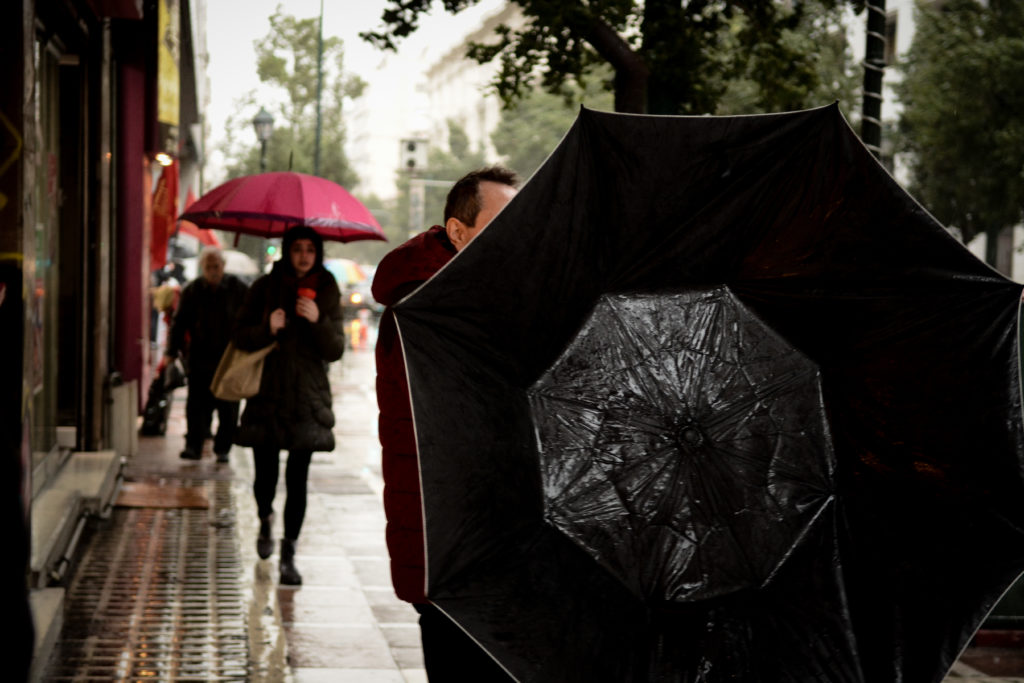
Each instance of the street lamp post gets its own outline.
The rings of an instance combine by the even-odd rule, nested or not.
[[[869,0],[866,4],[867,12],[867,23],[866,48],[864,62],[863,98],[861,128],[861,138],[866,147],[877,159],[881,160],[881,132],[882,128],[881,117],[884,70],[886,63],[885,57],[886,39],[886,0]]]
[[[266,172],[266,145],[271,136],[273,128],[274,118],[265,108],[262,107],[252,121],[255,131],[257,137],[260,142],[260,172]]]

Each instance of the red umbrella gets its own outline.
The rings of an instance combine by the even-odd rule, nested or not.
[[[300,225],[312,227],[325,239],[346,242],[361,240],[386,240],[377,221],[366,207],[341,186],[327,179],[296,172],[269,172],[232,179],[206,193],[182,214],[181,219],[191,221],[201,227],[268,237],[281,236],[288,228]]]

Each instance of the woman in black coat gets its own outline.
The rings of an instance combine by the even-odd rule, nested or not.
[[[257,546],[259,557],[268,558],[273,551],[272,527],[273,501],[278,479],[280,449],[289,450],[286,468],[286,499],[284,511],[284,537],[281,541],[280,582],[296,586],[303,581],[294,564],[295,545],[305,514],[308,470],[313,451],[330,451],[334,449],[332,400],[327,373],[328,363],[339,359],[345,350],[340,293],[333,276],[323,266],[323,240],[313,229],[302,226],[289,229],[283,237],[282,256],[270,273],[254,281],[238,317],[234,338],[237,347],[251,352],[277,342],[278,348],[266,356],[259,393],[247,401],[235,443],[253,448],[255,464],[254,493],[261,522]]]

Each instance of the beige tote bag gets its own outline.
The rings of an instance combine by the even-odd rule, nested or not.
[[[211,393],[218,399],[229,401],[236,401],[256,395],[259,390],[265,357],[278,346],[277,342],[256,351],[248,352],[239,349],[230,341],[221,358],[210,386]]]

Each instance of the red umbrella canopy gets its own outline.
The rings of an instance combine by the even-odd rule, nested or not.
[[[180,218],[191,221],[201,227],[268,237],[280,236],[290,227],[305,225],[314,228],[324,239],[345,242],[360,240],[386,240],[379,224],[367,208],[340,185],[323,178],[296,172],[267,172],[229,180],[200,197]]]

